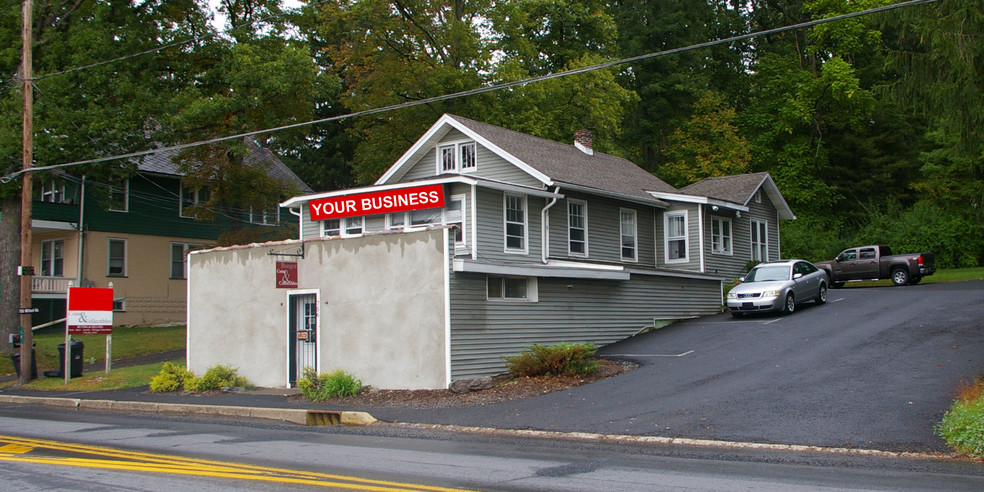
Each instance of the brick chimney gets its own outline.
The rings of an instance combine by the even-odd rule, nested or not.
[[[593,134],[591,130],[581,129],[574,132],[574,146],[588,155],[593,155]]]

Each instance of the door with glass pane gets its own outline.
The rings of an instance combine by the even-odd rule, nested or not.
[[[289,382],[291,387],[296,386],[297,380],[303,377],[303,370],[306,366],[317,371],[318,302],[316,293],[306,293],[289,295],[289,325],[288,333],[289,363]]]

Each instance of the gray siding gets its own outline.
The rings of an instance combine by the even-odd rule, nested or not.
[[[541,186],[540,182],[488,149],[478,144],[476,148],[476,168],[472,171],[462,173],[462,175],[478,177],[527,186]],[[399,181],[403,182],[438,176],[436,147],[429,150],[421,159],[414,163]],[[441,144],[472,140],[458,130],[452,130],[440,140]]]
[[[545,199],[537,197],[527,196],[527,232],[528,254],[505,253],[504,192],[482,188],[478,188],[477,192],[478,236],[477,240],[478,248],[477,254],[479,258],[504,262],[523,263],[534,261],[539,262],[541,253],[541,212],[546,203]]]
[[[700,255],[701,251],[699,205],[687,203],[673,203],[656,218],[658,252],[657,256],[657,267],[694,272],[700,272]],[[678,262],[666,263],[666,227],[665,214],[670,213],[686,211],[687,231],[687,240],[688,258],[686,262]]]
[[[534,343],[548,345],[564,342],[606,345],[628,337],[653,324],[653,319],[675,319],[684,317],[717,314],[721,309],[721,282],[707,279],[690,279],[634,273],[628,281],[617,281],[547,278],[537,278],[539,302],[499,302],[486,300],[486,276],[481,274],[453,273],[451,279],[451,380],[491,375],[506,372],[503,356],[520,354]]]
[[[618,263],[628,266],[655,267],[656,243],[655,219],[658,214],[654,207],[593,196],[565,193],[566,198],[557,202],[549,211],[550,217],[550,257],[595,262]],[[581,200],[587,203],[587,256],[568,256],[568,199]],[[637,215],[637,262],[623,261],[621,257],[620,212],[622,208],[635,210]]]
[[[741,274],[750,258],[749,231],[749,226],[747,222],[742,222],[741,218],[736,217],[734,213],[722,210],[716,213],[710,211],[709,207],[705,207],[705,269],[707,273],[728,278],[736,278]],[[732,241],[732,254],[714,253],[712,249],[712,218],[727,219],[731,221]]]

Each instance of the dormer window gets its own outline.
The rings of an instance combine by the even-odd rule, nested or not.
[[[438,168],[438,173],[456,173],[467,172],[475,169],[477,164],[476,159],[476,146],[475,142],[462,142],[446,145],[442,145],[437,148]]]

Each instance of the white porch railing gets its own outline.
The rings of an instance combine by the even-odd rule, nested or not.
[[[71,277],[34,276],[32,279],[32,293],[53,294],[66,294],[70,283],[74,282],[76,279]]]

